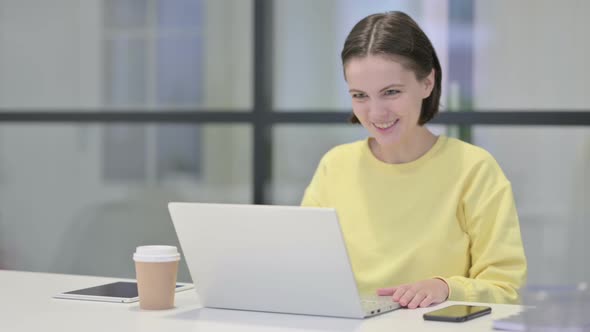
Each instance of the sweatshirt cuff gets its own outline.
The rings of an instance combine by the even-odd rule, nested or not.
[[[467,293],[466,286],[458,280],[437,276],[433,277],[439,279],[446,283],[449,289],[449,294],[447,300],[452,301],[471,301]]]

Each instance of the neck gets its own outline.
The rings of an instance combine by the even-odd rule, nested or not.
[[[403,140],[395,144],[389,145],[379,145],[375,139],[371,138],[369,142],[369,145],[374,155],[380,160],[386,163],[395,164],[407,163],[416,160],[428,152],[434,145],[436,143],[437,137],[431,133],[428,129],[422,126],[417,128],[417,132],[413,134],[411,138]]]

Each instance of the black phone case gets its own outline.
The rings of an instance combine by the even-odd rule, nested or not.
[[[425,320],[437,321],[450,322],[463,322],[471,320],[491,313],[491,308],[487,309],[479,312],[464,316],[458,317],[442,316],[434,315],[430,315],[427,313],[424,314],[423,317]]]

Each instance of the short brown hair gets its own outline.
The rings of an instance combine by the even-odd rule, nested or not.
[[[422,80],[430,74],[433,68],[435,71],[435,80],[433,89],[430,96],[424,99],[422,103],[419,125],[423,125],[432,119],[438,111],[441,93],[442,70],[436,52],[427,36],[413,19],[405,13],[397,11],[370,15],[358,22],[353,28],[346,39],[341,55],[343,67],[353,58],[361,58],[368,55],[401,56],[406,60],[404,65],[413,71],[418,79]],[[360,123],[354,113],[350,119],[351,123]]]

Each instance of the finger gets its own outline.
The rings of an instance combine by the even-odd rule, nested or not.
[[[401,297],[399,301],[400,305],[405,306],[406,306],[409,304],[416,294],[416,292],[414,289],[410,288],[409,289],[408,288],[402,297]]]
[[[380,296],[392,296],[397,288],[398,287],[393,287],[389,288],[382,288],[377,290],[377,294]]]
[[[408,288],[407,286],[399,286],[395,291],[392,296],[392,298],[395,302],[399,302],[400,299],[405,293]]]
[[[423,291],[419,291],[408,304],[407,307],[411,309],[414,309],[418,307],[421,303],[427,296],[427,294]]]
[[[421,302],[419,306],[423,308],[426,307],[430,306],[433,302],[433,296],[431,295],[427,295]]]

